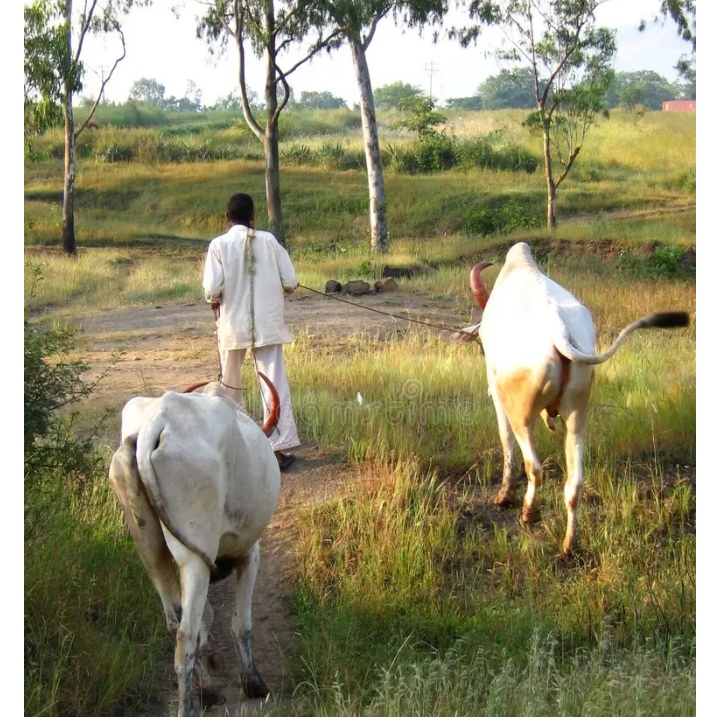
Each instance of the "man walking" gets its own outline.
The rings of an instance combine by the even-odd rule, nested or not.
[[[244,407],[241,368],[248,348],[252,349],[257,371],[264,373],[274,385],[279,395],[281,413],[277,428],[269,439],[282,471],[295,461],[293,454],[283,452],[300,445],[291,403],[289,386],[284,364],[283,345],[293,340],[284,319],[284,296],[295,291],[298,283],[293,265],[287,252],[270,232],[255,230],[254,203],[250,195],[238,193],[229,198],[226,217],[231,226],[227,232],[211,241],[205,263],[203,285],[206,300],[215,308],[217,335],[222,375],[221,380],[229,396]],[[265,420],[268,416],[269,389],[263,384]]]

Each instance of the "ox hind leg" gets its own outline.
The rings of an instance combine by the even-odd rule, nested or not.
[[[537,491],[542,485],[542,466],[538,458],[535,448],[533,436],[533,425],[525,421],[521,421],[513,425],[513,430],[523,456],[526,475],[528,482],[527,489],[524,497],[521,515],[521,521],[525,526],[541,521],[541,514],[537,502]]]
[[[248,698],[264,698],[270,693],[253,660],[251,645],[252,619],[251,609],[253,590],[259,566],[259,542],[256,542],[245,560],[237,564],[236,609],[232,619],[232,630],[238,655],[240,659],[242,669],[241,684]]]
[[[494,500],[495,504],[508,507],[513,501],[517,481],[514,475],[514,462],[513,451],[516,440],[523,456],[528,485],[524,499],[521,517],[522,523],[526,525],[540,521],[541,517],[536,501],[536,491],[542,486],[542,467],[536,454],[532,432],[535,420],[532,406],[526,398],[533,395],[527,390],[517,390],[518,379],[513,376],[508,385],[491,386],[491,393],[495,406],[504,456],[503,479],[501,488]],[[527,376],[520,377],[527,382]]]
[[[502,403],[496,391],[491,389],[491,394],[494,404],[497,418],[499,433],[503,450],[503,472],[501,488],[493,500],[495,504],[502,507],[509,507],[514,502],[517,479],[515,475],[514,456],[515,438],[509,421]]]
[[[145,567],[153,585],[161,600],[168,630],[173,636],[178,628],[181,615],[181,595],[172,557],[168,549],[159,520],[149,503],[138,473],[135,450],[135,437],[128,437],[113,456],[109,472],[109,481],[122,507],[125,519],[141,560]]]
[[[566,556],[572,554],[577,544],[577,517],[580,504],[583,482],[582,460],[585,432],[587,424],[590,387],[589,382],[586,386],[576,392],[572,399],[573,410],[565,417],[565,437],[564,441],[567,477],[564,489],[564,497],[568,516],[566,533],[563,545],[563,552]]]
[[[182,617],[177,633],[174,663],[178,681],[178,717],[193,717],[192,689],[193,677],[195,673],[201,635],[203,613],[207,600],[210,572],[204,561],[171,538],[171,547],[179,565],[182,593]]]
[[[212,675],[221,673],[223,669],[223,663],[222,656],[212,648],[209,642],[210,633],[214,620],[214,611],[208,598],[205,605],[198,638],[198,650],[195,664],[194,683],[199,692],[201,704],[204,709],[226,703],[226,698],[222,690],[215,684]]]

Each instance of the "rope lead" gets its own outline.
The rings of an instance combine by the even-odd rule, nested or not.
[[[402,316],[364,305],[310,288],[301,284],[298,284],[299,287],[328,298],[348,304],[363,309],[401,320],[440,329],[440,330],[454,332],[463,331],[463,328],[459,327],[443,325],[431,322],[414,319],[407,316]]]

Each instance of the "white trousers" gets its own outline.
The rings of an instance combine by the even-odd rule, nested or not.
[[[288,378],[285,370],[282,343],[253,348],[255,359],[256,369],[266,375],[276,388],[280,403],[280,417],[276,428],[269,440],[274,451],[284,450],[300,446],[300,442],[292,408]],[[220,350],[222,381],[227,394],[244,408],[242,384],[242,367],[247,349]],[[268,418],[271,395],[264,382],[260,381],[262,386],[264,422]]]

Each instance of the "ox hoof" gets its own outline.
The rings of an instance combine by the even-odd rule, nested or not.
[[[199,693],[200,697],[200,703],[202,708],[205,709],[213,707],[213,706],[225,704],[226,700],[225,694],[219,689],[212,687],[201,689]]]
[[[494,497],[494,504],[500,507],[505,508],[511,507],[514,501],[513,494],[507,491],[501,491]]]
[[[577,556],[576,544],[575,541],[570,541],[566,539],[563,544],[563,556],[566,558],[573,558]]]
[[[521,522],[524,526],[528,526],[537,523],[541,521],[541,513],[539,509],[535,508],[528,510],[525,508],[523,508],[520,518]]]
[[[268,688],[263,679],[258,676],[256,680],[247,680],[243,686],[246,697],[250,699],[264,699],[269,696],[270,693]]]
[[[265,682],[260,685],[256,685],[252,687],[248,684],[245,688],[245,695],[248,699],[253,700],[263,700],[270,694],[270,690],[265,686]]]

